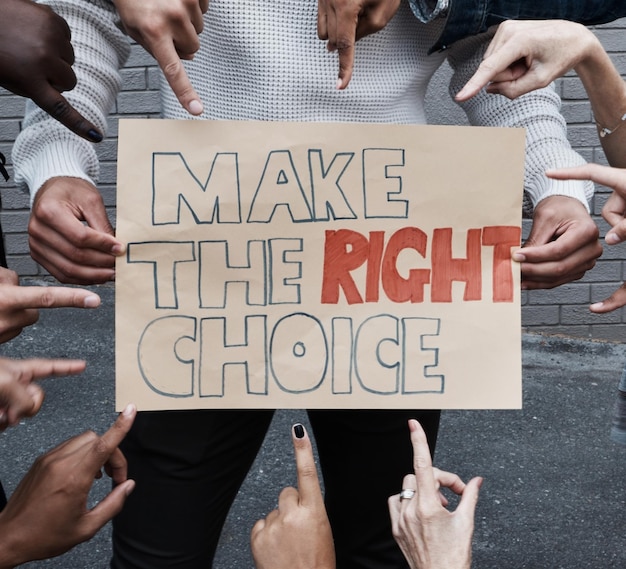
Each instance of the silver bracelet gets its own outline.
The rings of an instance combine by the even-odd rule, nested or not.
[[[626,113],[624,113],[621,117],[619,122],[614,128],[610,129],[606,127],[604,127],[598,123],[597,124],[597,125],[599,129],[599,135],[603,138],[613,133],[622,125],[625,120],[626,122]]]

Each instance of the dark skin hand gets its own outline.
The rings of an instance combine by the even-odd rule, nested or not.
[[[550,289],[582,278],[587,270],[591,270],[602,253],[598,229],[581,202],[571,197],[555,195],[546,198],[538,203],[535,207],[532,230],[523,248],[513,253],[513,260],[521,263],[522,289]]]
[[[80,136],[92,142],[101,142],[102,134],[97,127],[86,119],[68,103],[61,93],[73,89],[76,84],[76,77],[71,67],[74,62],[74,52],[70,42],[71,34],[67,23],[47,6],[40,5],[28,0],[3,0],[2,5],[2,16],[0,20],[0,85],[15,94],[29,98],[51,116]]]
[[[400,0],[318,0],[318,20],[317,27],[319,40],[327,40],[328,51],[337,51],[339,58],[339,69],[337,85],[337,89],[344,89],[348,86],[353,72],[355,44],[359,39],[382,30],[393,17],[400,6]]]
[[[17,566],[28,561],[48,558],[59,555],[76,545],[89,539],[122,509],[124,502],[134,487],[134,481],[127,478],[127,463],[118,446],[130,429],[137,411],[133,405],[129,405],[105,434],[101,436],[89,431],[66,441],[44,455],[39,457],[17,487],[4,510],[0,514],[0,531],[3,537],[0,547],[0,568],[4,569]],[[88,507],[89,494],[95,479],[100,477],[103,468],[112,479],[116,487],[92,509]]]
[[[92,184],[80,179],[59,177],[48,180],[39,190],[34,200],[29,223],[29,244],[32,258],[43,266],[61,282],[72,284],[93,284],[102,283],[115,279],[115,257],[125,252],[124,245],[115,238],[113,229],[109,221],[101,195]]]

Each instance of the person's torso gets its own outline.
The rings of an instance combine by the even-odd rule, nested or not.
[[[205,18],[205,28],[201,36],[201,48],[192,62],[184,62],[189,76],[205,107],[203,118],[265,120],[425,123],[424,99],[429,80],[444,59],[444,54],[426,55],[443,28],[442,19],[426,25],[420,23],[413,15],[407,3],[403,1],[396,15],[383,30],[357,41],[353,76],[350,85],[343,91],[336,90],[339,56],[326,50],[326,42],[317,38],[317,0],[212,0]],[[170,118],[189,118],[169,89],[163,89],[164,116]]]

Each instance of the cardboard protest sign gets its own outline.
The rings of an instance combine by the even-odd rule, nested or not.
[[[116,405],[119,410],[132,400],[140,410],[211,408],[517,408],[521,407],[521,340],[519,267],[509,256],[520,244],[524,156],[524,130],[469,127],[207,121],[121,120],[118,160],[117,236],[128,245],[126,255],[118,258],[116,274]]]

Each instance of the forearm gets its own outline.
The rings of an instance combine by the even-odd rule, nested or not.
[[[121,83],[119,68],[124,64],[129,52],[129,41],[116,25],[117,17],[112,4],[104,0],[88,2],[77,0],[46,0],[45,2],[67,21],[72,31],[72,40],[75,56],[74,70],[78,81],[76,87],[65,95],[72,105],[104,132],[106,128],[106,117],[113,105]],[[13,161],[15,165],[16,183],[30,187],[31,199],[44,182],[53,177],[68,176],[93,181],[98,177],[98,161],[94,146],[72,133],[29,101],[24,122],[24,129],[17,138],[13,151]]]
[[[560,99],[552,87],[537,90],[513,100],[499,95],[490,94],[483,90],[473,98],[460,104],[466,113],[471,124],[481,126],[522,128],[526,130],[527,145],[526,149],[525,190],[534,206],[544,198],[554,195],[562,195],[578,199],[588,210],[588,202],[593,194],[593,184],[576,180],[558,181],[548,179],[545,175],[545,171],[550,168],[581,165],[585,163],[584,159],[572,149],[567,138],[566,123],[560,112]],[[489,33],[458,42],[450,51],[449,61],[455,71],[450,87],[452,95],[456,94],[473,74],[482,60],[482,56],[490,39]]]
[[[587,44],[584,50],[585,56],[574,68],[583,83],[591,104],[602,146],[609,162],[614,167],[626,168],[626,127],[622,118],[626,113],[626,84],[616,69],[609,56],[594,34],[590,30],[586,30],[581,40]],[[602,129],[610,129],[610,133],[602,132]]]

